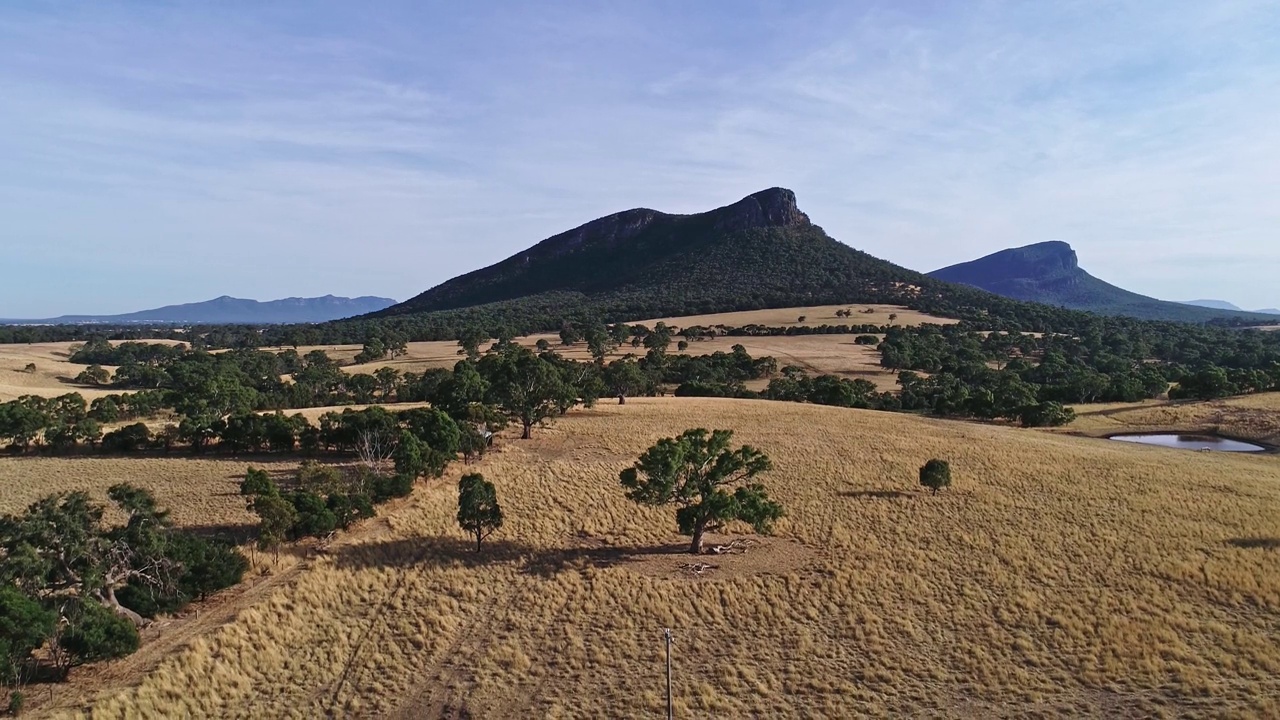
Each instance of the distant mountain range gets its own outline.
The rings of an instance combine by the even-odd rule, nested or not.
[[[1243,312],[1233,307],[1209,306],[1163,301],[1128,291],[1092,276],[1080,267],[1075,251],[1066,242],[1050,241],[1002,251],[971,261],[932,271],[929,275],[940,280],[969,285],[1010,298],[1111,315],[1123,315],[1142,319],[1202,322],[1217,318],[1232,318],[1274,320],[1261,314]]]
[[[1181,302],[1185,304],[1222,310],[1226,310],[1244,312],[1254,312],[1258,313],[1280,315],[1280,309],[1273,308],[1269,308],[1252,311],[1247,311],[1229,302],[1220,300],[1204,299]]]
[[[306,298],[293,297],[264,302],[225,296],[202,302],[166,306],[159,308],[118,315],[66,315],[54,318],[32,320],[0,319],[0,324],[129,324],[140,323],[163,324],[276,324],[325,322],[375,312],[396,304],[394,299],[369,296],[350,298],[327,295],[322,297]]]

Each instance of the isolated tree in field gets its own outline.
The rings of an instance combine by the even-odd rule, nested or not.
[[[771,462],[766,455],[750,446],[731,449],[732,430],[691,429],[674,438],[664,438],[646,451],[633,466],[619,473],[628,498],[638,503],[652,506],[677,505],[676,519],[681,533],[692,537],[690,552],[697,555],[702,552],[704,532],[721,530],[728,521],[739,520],[750,523],[759,534],[770,532],[773,522],[785,514],[782,506],[769,498],[763,485],[748,481],[771,468]]]
[[[249,467],[245,478],[240,485],[239,491],[242,496],[253,496],[269,494],[278,494],[278,489],[266,471]]]
[[[89,366],[86,370],[82,371],[75,379],[77,383],[89,385],[107,385],[110,381],[110,373],[100,365],[95,364]]]
[[[943,460],[931,459],[919,470],[920,485],[931,489],[932,493],[936,495],[939,490],[951,485],[951,475],[949,463]]]
[[[670,343],[671,337],[671,330],[665,323],[659,322],[652,331],[644,335],[643,343],[645,347],[660,354],[665,353]]]
[[[389,351],[381,338],[374,338],[365,342],[360,353],[355,356],[353,360],[356,364],[362,364],[379,360],[387,356]]]
[[[634,395],[642,391],[645,386],[647,379],[643,370],[636,361],[629,359],[615,361],[607,366],[604,373],[604,381],[611,394],[617,396],[620,405],[625,403],[626,397]]]
[[[476,539],[476,552],[480,551],[483,540],[501,527],[503,523],[503,514],[497,499],[495,486],[478,473],[469,473],[461,477],[458,486],[459,491],[457,520],[461,528]]]
[[[567,346],[571,346],[582,340],[583,336],[581,332],[571,324],[565,323],[560,331],[559,335],[562,345]]]
[[[462,330],[458,335],[459,354],[464,354],[470,360],[478,359],[480,355],[479,346],[488,339],[487,334],[478,328],[473,327]]]
[[[486,355],[479,364],[481,374],[489,384],[486,400],[522,423],[522,439],[530,439],[532,427],[560,410],[561,399],[566,395],[565,384],[557,367],[526,349],[517,345],[501,353]]]
[[[890,324],[893,324],[898,319],[898,315],[895,313],[890,313],[888,317]]]

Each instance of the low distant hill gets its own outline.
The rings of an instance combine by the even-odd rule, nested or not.
[[[38,320],[0,320],[2,324],[122,324],[141,323],[164,324],[273,324],[325,322],[375,312],[396,304],[394,299],[366,296],[351,298],[327,295],[322,297],[306,298],[293,297],[264,302],[225,296],[202,302],[166,306],[159,308],[118,315],[70,315]]]
[[[1182,304],[1221,310],[1225,310],[1241,312],[1245,312],[1243,309],[1227,301],[1208,299],[1200,299],[1188,301],[1178,301]]]
[[[1197,306],[1217,309],[1238,311],[1247,313],[1252,311],[1247,311],[1229,302],[1219,300],[1205,299],[1200,300],[1184,301],[1183,304],[1193,305]],[[1280,315],[1280,309],[1270,308],[1265,308],[1251,312],[1263,314]]]
[[[1008,298],[1112,315],[1121,315],[1143,319],[1200,322],[1221,318],[1269,319],[1260,314],[1242,312],[1233,308],[1199,306],[1159,300],[1128,291],[1092,276],[1080,267],[1075,251],[1066,242],[1050,241],[1002,251],[971,261],[932,271],[929,275],[936,279],[974,286]]]

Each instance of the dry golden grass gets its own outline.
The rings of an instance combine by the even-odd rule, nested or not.
[[[111,393],[110,389],[90,387],[75,384],[72,380],[87,367],[66,361],[71,353],[70,348],[80,343],[61,342],[63,343],[0,344],[0,402],[5,402],[24,395],[36,395],[50,397],[74,392],[79,393],[89,400]],[[37,366],[34,373],[26,372],[25,367],[32,362]],[[103,366],[114,372],[114,366]]]
[[[1164,432],[1182,431],[1214,433],[1242,439],[1259,441],[1272,445],[1280,445],[1280,393],[1264,393],[1207,402],[1182,402],[1150,401],[1132,404],[1114,403],[1075,406],[1077,420],[1070,425],[1057,431],[1100,437],[1116,433],[1137,431]]]
[[[55,493],[88,490],[99,503],[108,504],[107,489],[114,484],[127,482],[150,490],[162,506],[168,508],[176,525],[183,527],[237,527],[256,522],[256,518],[246,510],[244,499],[237,494],[239,485],[249,464],[280,473],[290,473],[298,462],[256,458],[248,459],[173,457],[0,457],[0,514],[19,512],[41,497]]]
[[[465,709],[474,717],[651,717],[662,713],[662,627],[675,630],[676,713],[682,717],[940,716],[945,717],[1145,716],[1275,717],[1280,713],[1280,647],[1275,643],[1280,586],[1276,552],[1256,546],[1280,537],[1280,457],[1184,452],[1024,430],[798,404],[676,398],[642,399],[571,413],[527,442],[509,441],[479,467],[497,486],[509,523],[478,558],[454,523],[456,467],[282,584],[246,602],[230,622],[201,636],[142,675],[68,692],[37,712],[114,717],[436,717]],[[671,511],[638,508],[624,499],[616,474],[653,441],[693,426],[734,428],[738,439],[766,450],[777,466],[763,480],[790,512],[776,533],[746,555],[710,560],[722,567],[696,579],[680,571]],[[932,456],[951,460],[956,485],[935,498],[917,491],[916,469]]]

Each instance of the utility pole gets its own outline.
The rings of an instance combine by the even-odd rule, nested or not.
[[[667,714],[668,720],[674,720],[674,711],[672,687],[672,669],[671,658],[672,634],[670,628],[664,628],[664,632],[666,651],[666,676],[667,686],[666,690],[667,698]]]

